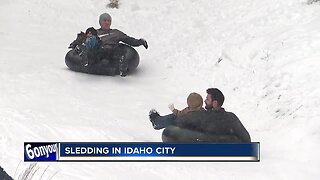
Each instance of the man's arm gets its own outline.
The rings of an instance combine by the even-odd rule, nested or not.
[[[251,142],[251,138],[250,135],[239,119],[235,114],[229,112],[229,118],[231,119],[232,125],[231,125],[233,133],[237,136],[243,141],[241,142]]]
[[[138,47],[136,46],[140,46],[143,45],[147,50],[148,46],[147,41],[143,39],[136,39],[127,35],[120,31],[121,35],[120,41],[121,41],[131,46]]]

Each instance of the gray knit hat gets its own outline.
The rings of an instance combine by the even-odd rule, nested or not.
[[[99,20],[99,24],[103,21],[107,20],[112,21],[112,20],[111,16],[107,13],[104,13],[100,15]]]

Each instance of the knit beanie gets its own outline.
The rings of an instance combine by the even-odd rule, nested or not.
[[[99,24],[101,24],[101,22],[107,20],[112,21],[112,20],[111,16],[107,13],[104,13],[100,15],[99,20]]]
[[[192,110],[199,109],[201,108],[203,104],[203,100],[200,94],[193,92],[194,93],[190,93],[187,99],[187,103],[189,108]]]

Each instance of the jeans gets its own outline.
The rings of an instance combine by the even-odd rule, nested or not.
[[[175,121],[176,117],[174,114],[170,114],[163,116],[159,116],[154,119],[153,124],[153,128],[157,130],[161,129],[174,124],[174,119]]]
[[[85,41],[85,47],[89,49],[89,48],[93,48],[97,47],[98,43],[98,40],[96,36],[90,36],[92,37],[87,37]]]

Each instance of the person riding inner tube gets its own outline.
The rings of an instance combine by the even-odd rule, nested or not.
[[[158,112],[152,109],[149,113],[149,118],[152,123],[154,129],[160,129],[165,128],[162,134],[162,138],[163,142],[203,142],[226,143],[247,143],[252,141],[250,135],[236,115],[234,113],[225,111],[222,107],[224,100],[224,96],[220,90],[216,88],[208,88],[207,91],[207,96],[205,102],[205,110],[192,111],[182,116],[175,116],[175,114],[171,114],[164,116],[160,116]],[[189,109],[191,104],[188,103]],[[194,104],[199,104],[197,103],[191,103]]]
[[[119,62],[116,55],[113,56],[108,59],[105,58],[97,62],[91,63],[84,57],[86,52],[80,49],[83,48],[81,44],[81,46],[77,46],[76,48],[71,50],[67,53],[65,58],[65,62],[68,68],[74,71],[79,72],[87,73],[91,74],[104,75],[112,76],[121,74],[120,73],[119,66]],[[132,72],[138,67],[140,60],[139,55],[135,49],[127,45],[123,44],[119,44],[117,48],[121,49],[122,55],[125,58],[128,65],[127,70],[128,73]]]
[[[119,43],[122,42],[130,46],[136,47],[143,45],[147,50],[148,46],[147,41],[143,39],[136,39],[132,37],[128,36],[120,30],[110,28],[112,20],[111,16],[107,13],[102,13],[99,18],[99,23],[101,27],[97,31],[92,27],[87,29],[86,34],[79,34],[76,40],[70,44],[69,48],[76,49],[79,44],[85,44],[85,50],[82,56],[87,60],[84,60],[84,64],[88,66],[93,66],[83,69],[88,69],[89,73],[100,74],[109,74],[102,71],[106,68],[108,63],[115,67],[121,76],[126,76],[128,72],[130,64],[130,59],[136,59],[131,57],[127,57],[124,55],[132,55],[133,51]],[[83,47],[77,48],[81,50]],[[133,63],[137,65],[137,62]]]

